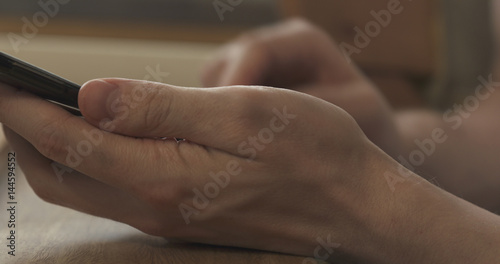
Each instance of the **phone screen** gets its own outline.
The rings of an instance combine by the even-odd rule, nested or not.
[[[22,89],[48,100],[52,101],[64,107],[74,113],[79,115],[78,106],[78,94],[80,87],[79,85],[58,76],[42,69],[20,60],[1,52],[0,53],[0,82],[8,84],[14,87]]]

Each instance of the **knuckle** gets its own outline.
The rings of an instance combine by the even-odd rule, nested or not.
[[[270,44],[269,44],[264,41],[256,41],[249,43],[246,45],[246,49],[249,56],[259,58],[267,56],[271,53],[270,48]]]
[[[216,129],[227,136],[228,141],[234,142],[238,142],[245,138],[243,135],[248,135],[253,134],[264,126],[266,121],[272,110],[269,93],[264,90],[271,88],[245,87],[234,86],[228,88],[227,96],[228,108],[232,109],[230,114],[224,117],[222,122],[216,124]]]
[[[148,205],[154,210],[163,212],[172,208],[177,208],[177,206],[180,202],[185,193],[177,184],[170,182],[168,183],[158,183],[143,185],[147,187],[142,187],[136,190],[137,195],[144,203]]]
[[[241,47],[247,52],[253,54],[263,54],[267,53],[268,49],[269,48],[267,43],[266,42],[265,38],[262,37],[260,32],[250,32],[252,33],[247,33],[239,37],[239,38],[236,43],[239,44],[240,49]]]
[[[294,18],[288,21],[288,25],[294,27],[304,30],[315,30],[318,28],[315,26],[309,21],[303,18]]]
[[[143,116],[143,128],[149,131],[154,131],[162,127],[168,119],[171,100],[169,100],[170,96],[166,96],[164,91],[157,87],[151,87],[147,89],[148,96],[144,102],[142,114]]]
[[[147,146],[150,152],[144,156],[154,164],[176,164],[176,166],[171,168],[168,175],[164,175],[163,171],[165,171],[163,166],[156,166],[154,171],[149,171],[148,177],[138,178],[134,184],[130,184],[129,191],[131,194],[155,211],[160,212],[165,212],[177,207],[179,203],[189,196],[189,186],[191,186],[191,181],[192,177],[188,177],[191,173],[183,163],[181,158],[177,157],[179,153],[171,148],[167,146],[161,146],[159,143],[154,146]],[[178,145],[174,141],[172,144]],[[131,172],[123,172],[129,174]]]
[[[260,33],[257,31],[250,31],[252,32],[248,32],[241,35],[237,38],[236,42],[240,44],[249,45],[249,46],[257,44],[257,43],[261,42]]]
[[[331,41],[331,38],[327,32],[308,21],[302,18],[297,18],[287,21],[286,26],[291,33],[300,37],[304,39],[307,39],[319,41],[325,41],[325,39]]]
[[[248,122],[260,121],[263,117],[267,116],[267,110],[270,104],[270,96],[273,92],[271,88],[261,87],[256,87],[248,88],[242,87],[237,89],[233,94],[233,99],[234,107],[236,115],[235,116],[237,119],[244,120]]]
[[[219,81],[217,80],[222,74],[227,64],[230,59],[230,53],[225,53],[228,51],[224,50],[217,55],[217,56],[213,58],[203,67],[201,75],[201,81],[204,86],[208,87],[213,86],[217,86]]]
[[[39,131],[35,140],[35,145],[38,151],[43,155],[51,160],[60,161],[65,153],[67,145],[66,139],[63,132],[61,131],[60,122],[56,121],[48,124],[43,127]]]

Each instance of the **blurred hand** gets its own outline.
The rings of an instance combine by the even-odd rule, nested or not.
[[[362,251],[363,247],[356,241],[371,241],[373,229],[386,230],[386,219],[392,215],[393,206],[378,202],[393,197],[381,172],[387,167],[396,168],[395,164],[368,140],[351,117],[341,109],[320,99],[288,90],[254,87],[233,87],[206,89],[184,88],[148,82],[114,79],[92,81],[84,85],[80,93],[79,104],[85,119],[74,116],[46,101],[2,85],[0,89],[0,118],[10,144],[17,153],[20,165],[34,191],[44,200],[84,212],[129,224],[149,234],[212,244],[247,247],[310,256],[314,256],[318,238],[325,239],[340,257],[344,252],[339,246]],[[184,137],[184,143],[164,138]],[[322,256],[328,256],[329,249],[320,251]]]
[[[206,66],[202,76],[202,82],[206,87],[236,85],[260,85],[286,88],[309,94],[325,100],[342,108],[353,116],[370,140],[393,156],[400,154],[401,143],[394,121],[392,111],[383,97],[375,86],[363,76],[355,66],[348,63],[345,56],[337,47],[329,35],[305,21],[297,19],[247,33],[221,49],[210,63]]]
[[[317,84],[339,84],[359,80],[361,76],[355,68],[349,66],[342,53],[335,48],[335,44],[327,34],[304,20],[295,19],[290,21],[249,32],[223,47],[211,62],[207,64],[202,76],[202,81],[205,86],[250,85],[262,85],[286,88],[297,89],[304,85]]]

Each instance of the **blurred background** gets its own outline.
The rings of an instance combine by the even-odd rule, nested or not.
[[[198,76],[202,66],[219,46],[248,30],[292,17],[302,16],[328,31],[338,43],[346,42],[352,44],[356,34],[354,27],[364,28],[367,23],[375,19],[370,12],[387,9],[388,4],[395,0],[355,0],[345,1],[323,0],[145,0],[39,0],[0,1],[0,49],[78,83],[98,77],[122,77],[144,79],[151,74],[151,69],[159,69],[170,74],[162,82],[190,86],[199,86]],[[381,89],[394,107],[400,109],[427,105],[443,109],[460,100],[478,85],[477,76],[489,74],[493,55],[493,44],[491,20],[491,2],[487,0],[422,0],[418,1],[400,0],[404,9],[402,13],[392,18],[392,22],[359,54],[353,54],[352,58],[360,67]]]
[[[392,17],[392,22],[382,29],[359,54],[353,54],[351,58],[381,90],[395,109],[430,107],[443,110],[458,102],[478,86],[478,76],[488,76],[492,70],[492,61],[495,57],[493,41],[492,9],[495,5],[500,15],[500,0],[199,0],[0,0],[0,50],[80,84],[92,79],[103,77],[117,77],[154,80],[181,86],[199,86],[200,70],[219,47],[246,31],[293,17],[304,17],[325,30],[339,43],[353,44],[357,34],[355,28],[364,28],[374,20],[372,13],[387,9],[391,3],[399,2],[404,8],[401,13]],[[99,252],[118,252],[113,246],[128,250],[128,233],[121,234],[122,228],[96,222],[88,217],[49,207],[34,198],[34,194],[25,192],[25,205],[26,219],[36,219],[20,226],[36,232],[25,232],[27,238],[35,247],[24,247],[35,255],[51,260],[53,250],[56,256],[65,256],[75,248],[88,245],[99,248]],[[7,157],[7,145],[0,129],[0,156]],[[65,242],[63,248],[36,248],[37,244],[60,244],[61,238]],[[93,227],[84,228],[85,235],[72,231],[74,226],[85,226],[91,222]],[[52,215],[39,221],[38,216],[49,209]],[[0,171],[6,172],[7,162],[0,161]],[[133,245],[146,241],[133,235]],[[112,246],[110,250],[100,250],[100,244]],[[49,237],[38,237],[39,232],[48,233]],[[157,243],[148,242],[157,250]],[[0,187],[8,182],[0,181]],[[72,221],[59,222],[68,219]]]

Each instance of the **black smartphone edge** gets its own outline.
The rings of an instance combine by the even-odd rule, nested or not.
[[[70,112],[76,115],[81,115],[78,105],[78,93],[81,86],[40,68],[4,53],[0,51],[0,82],[4,83],[29,92],[60,105]]]

